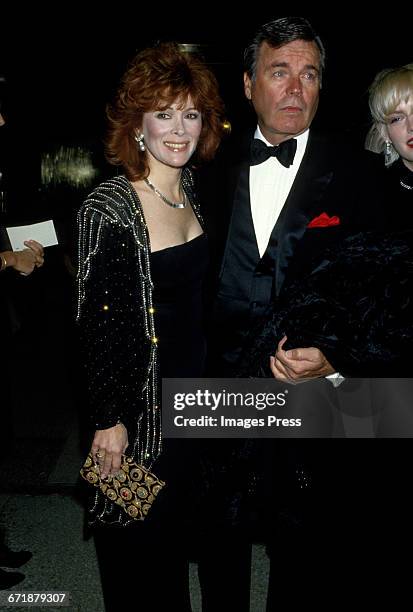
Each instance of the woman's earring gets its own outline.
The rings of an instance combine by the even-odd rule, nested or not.
[[[138,144],[140,152],[144,152],[146,149],[144,142],[144,135],[142,134],[138,135],[140,136],[136,135],[135,136],[134,138]]]
[[[385,164],[386,166],[390,165],[392,158],[392,144],[390,141],[386,141],[385,146],[385,154],[384,152],[385,160]]]

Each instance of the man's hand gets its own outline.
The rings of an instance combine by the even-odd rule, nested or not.
[[[288,337],[284,336],[278,345],[275,355],[270,357],[270,367],[274,377],[278,380],[294,384],[315,378],[324,377],[334,373],[334,369],[320,350],[314,347],[302,348],[297,348],[285,351],[283,347]]]

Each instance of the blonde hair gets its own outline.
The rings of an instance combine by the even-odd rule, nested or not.
[[[399,68],[385,69],[378,73],[372,83],[369,89],[369,106],[371,114],[373,120],[373,124],[367,135],[365,143],[365,148],[376,153],[380,153],[385,152],[387,142],[389,142],[385,129],[386,124],[390,115],[396,110],[400,103],[410,101],[413,105],[413,62]],[[386,165],[390,165],[400,156],[390,142],[389,151],[386,153],[385,160]]]

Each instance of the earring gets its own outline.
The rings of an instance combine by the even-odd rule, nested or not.
[[[144,135],[142,134],[138,135],[140,136],[135,135],[134,138],[138,144],[139,150],[143,153],[146,149],[144,142]]]
[[[386,141],[385,146],[385,150],[384,154],[385,160],[385,165],[387,166],[391,164],[392,158],[392,144],[390,141]]]

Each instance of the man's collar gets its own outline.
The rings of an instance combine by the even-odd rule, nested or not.
[[[309,128],[306,129],[303,133],[297,136],[293,136],[297,141],[297,147],[305,146],[307,143],[309,135]],[[257,126],[257,127],[254,134],[254,138],[261,140],[268,146],[273,146],[263,135],[258,125]]]

